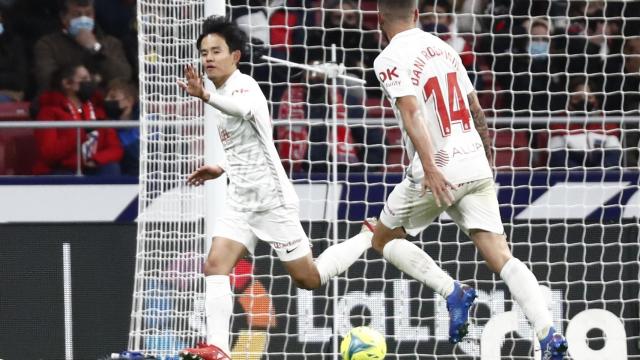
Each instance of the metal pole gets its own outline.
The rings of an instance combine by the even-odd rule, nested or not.
[[[76,128],[76,149],[77,161],[76,176],[81,176],[82,174],[82,170],[81,151],[81,144],[80,135],[81,133],[80,128]]]
[[[337,73],[330,73],[331,79],[332,103],[332,151],[333,155],[332,160],[332,172],[331,187],[333,191],[333,199],[335,210],[332,227],[333,245],[338,244],[338,222],[340,194],[338,190],[338,138],[337,134],[338,110]],[[338,360],[339,348],[339,339],[337,319],[338,299],[339,294],[338,289],[338,277],[333,277],[333,324],[333,359]],[[337,64],[336,48],[335,44],[332,44],[331,51],[331,64]]]

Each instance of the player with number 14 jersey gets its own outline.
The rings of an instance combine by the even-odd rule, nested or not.
[[[469,111],[468,96],[474,89],[456,51],[439,38],[416,28],[397,34],[390,43],[375,60],[375,70],[385,93],[391,100],[397,119],[401,118],[394,99],[403,96],[412,95],[418,97],[427,130],[432,139],[435,162],[449,182],[459,184],[492,177],[492,172],[486,157],[481,139],[475,128]],[[403,132],[403,139],[411,162],[406,173],[407,178],[418,184],[423,174],[421,163],[406,132]]]

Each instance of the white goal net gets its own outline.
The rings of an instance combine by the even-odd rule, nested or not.
[[[640,101],[640,2],[616,1],[433,0],[420,2],[420,27],[443,38],[460,53],[487,116],[494,147],[495,177],[506,232],[514,255],[530,266],[544,288],[556,328],[567,335],[572,359],[640,359],[640,279],[638,135]],[[240,68],[258,81],[271,105],[276,146],[300,197],[300,215],[316,256],[334,241],[340,241],[358,232],[363,218],[378,215],[392,187],[401,180],[405,160],[398,124],[382,94],[371,64],[386,42],[377,30],[376,0],[229,0],[225,12],[248,33],[253,42]],[[472,311],[470,331],[465,341],[455,346],[447,343],[448,315],[442,298],[401,273],[372,250],[335,281],[316,291],[297,290],[266,243],[258,246],[255,256],[240,261],[232,278],[235,301],[231,344],[233,359],[337,359],[337,345],[349,328],[367,323],[386,335],[389,359],[532,359],[535,351],[534,334],[500,278],[490,273],[468,238],[443,216],[414,240],[455,278],[478,288],[480,297]],[[172,359],[180,349],[204,340],[202,263],[206,254],[204,190],[185,186],[186,175],[204,163],[204,106],[181,93],[175,83],[185,65],[200,62],[194,44],[200,32],[206,0],[138,0],[142,144],[137,258],[129,348]],[[331,60],[330,45],[336,44],[338,62],[344,64],[348,74],[366,80],[366,86],[341,81],[335,100],[325,77],[260,60],[261,54],[310,65]],[[337,144],[333,147],[332,104],[338,102]]]

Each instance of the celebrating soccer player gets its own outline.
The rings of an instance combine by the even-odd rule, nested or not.
[[[239,259],[249,252],[253,254],[258,238],[270,243],[297,286],[307,289],[319,288],[332,277],[343,272],[370,247],[374,224],[372,220],[365,221],[362,232],[354,237],[325,250],[314,263],[311,253],[309,240],[299,221],[297,195],[283,168],[273,141],[271,121],[266,98],[253,78],[240,72],[237,67],[246,45],[246,36],[236,25],[219,17],[211,17],[204,22],[203,31],[196,42],[207,77],[214,83],[216,90],[210,93],[204,87],[200,74],[191,65],[185,68],[186,82],[178,81],[179,85],[190,95],[200,99],[217,110],[215,119],[226,156],[226,163],[202,166],[187,178],[190,184],[198,185],[227,173],[229,181],[224,214],[215,224],[212,244],[204,268],[206,287],[205,311],[207,323],[206,328],[208,345],[182,351],[181,356],[185,359],[229,359],[229,323],[233,308],[229,274]]]
[[[499,274],[533,326],[542,347],[542,359],[562,359],[567,348],[567,342],[553,327],[552,318],[534,275],[522,262],[512,256],[506,241],[492,176],[490,144],[486,122],[475,92],[459,56],[452,48],[439,38],[416,28],[418,13],[415,0],[378,0],[379,25],[390,43],[375,60],[374,67],[386,95],[391,100],[396,115],[402,124],[404,138],[411,161],[403,181],[395,187],[386,202],[373,236],[373,247],[399,269],[415,278],[445,297],[450,315],[449,341],[456,343],[467,333],[468,312],[476,296],[475,290],[456,281],[435,264],[434,260],[414,244],[405,240],[406,234],[417,235],[445,210],[461,229],[470,237],[492,271]]]

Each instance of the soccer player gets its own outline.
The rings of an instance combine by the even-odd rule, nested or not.
[[[226,164],[204,165],[189,176],[188,183],[196,186],[227,173],[229,181],[224,214],[216,223],[210,250],[204,266],[206,289],[205,301],[207,345],[182,351],[181,356],[185,359],[229,359],[229,322],[233,308],[229,274],[240,258],[254,251],[258,238],[269,242],[297,286],[306,289],[318,288],[327,282],[330,278],[343,272],[371,246],[373,220],[365,221],[362,232],[354,237],[327,249],[314,261],[311,254],[309,241],[299,221],[297,195],[283,168],[272,138],[272,127],[267,102],[256,81],[238,70],[237,66],[246,46],[246,36],[235,24],[218,17],[211,17],[204,22],[203,31],[196,42],[207,77],[214,83],[216,90],[210,93],[204,87],[200,74],[191,65],[185,68],[186,82],[178,81],[179,86],[190,95],[200,99],[217,110],[215,119],[226,156]]]
[[[449,341],[456,344],[467,332],[468,311],[476,296],[475,290],[454,280],[446,273],[422,250],[404,238],[406,234],[417,235],[445,210],[461,229],[470,237],[492,271],[499,274],[533,326],[542,347],[542,359],[562,359],[567,347],[567,341],[554,329],[551,316],[534,275],[522,262],[512,256],[507,243],[502,224],[490,164],[491,152],[486,122],[475,92],[459,56],[452,48],[440,39],[417,28],[418,13],[415,0],[378,0],[378,18],[381,29],[390,43],[375,60],[374,67],[386,95],[391,100],[396,116],[401,122],[404,138],[411,161],[402,182],[396,186],[388,198],[374,232],[373,247],[399,269],[415,278],[445,297],[450,315]]]

